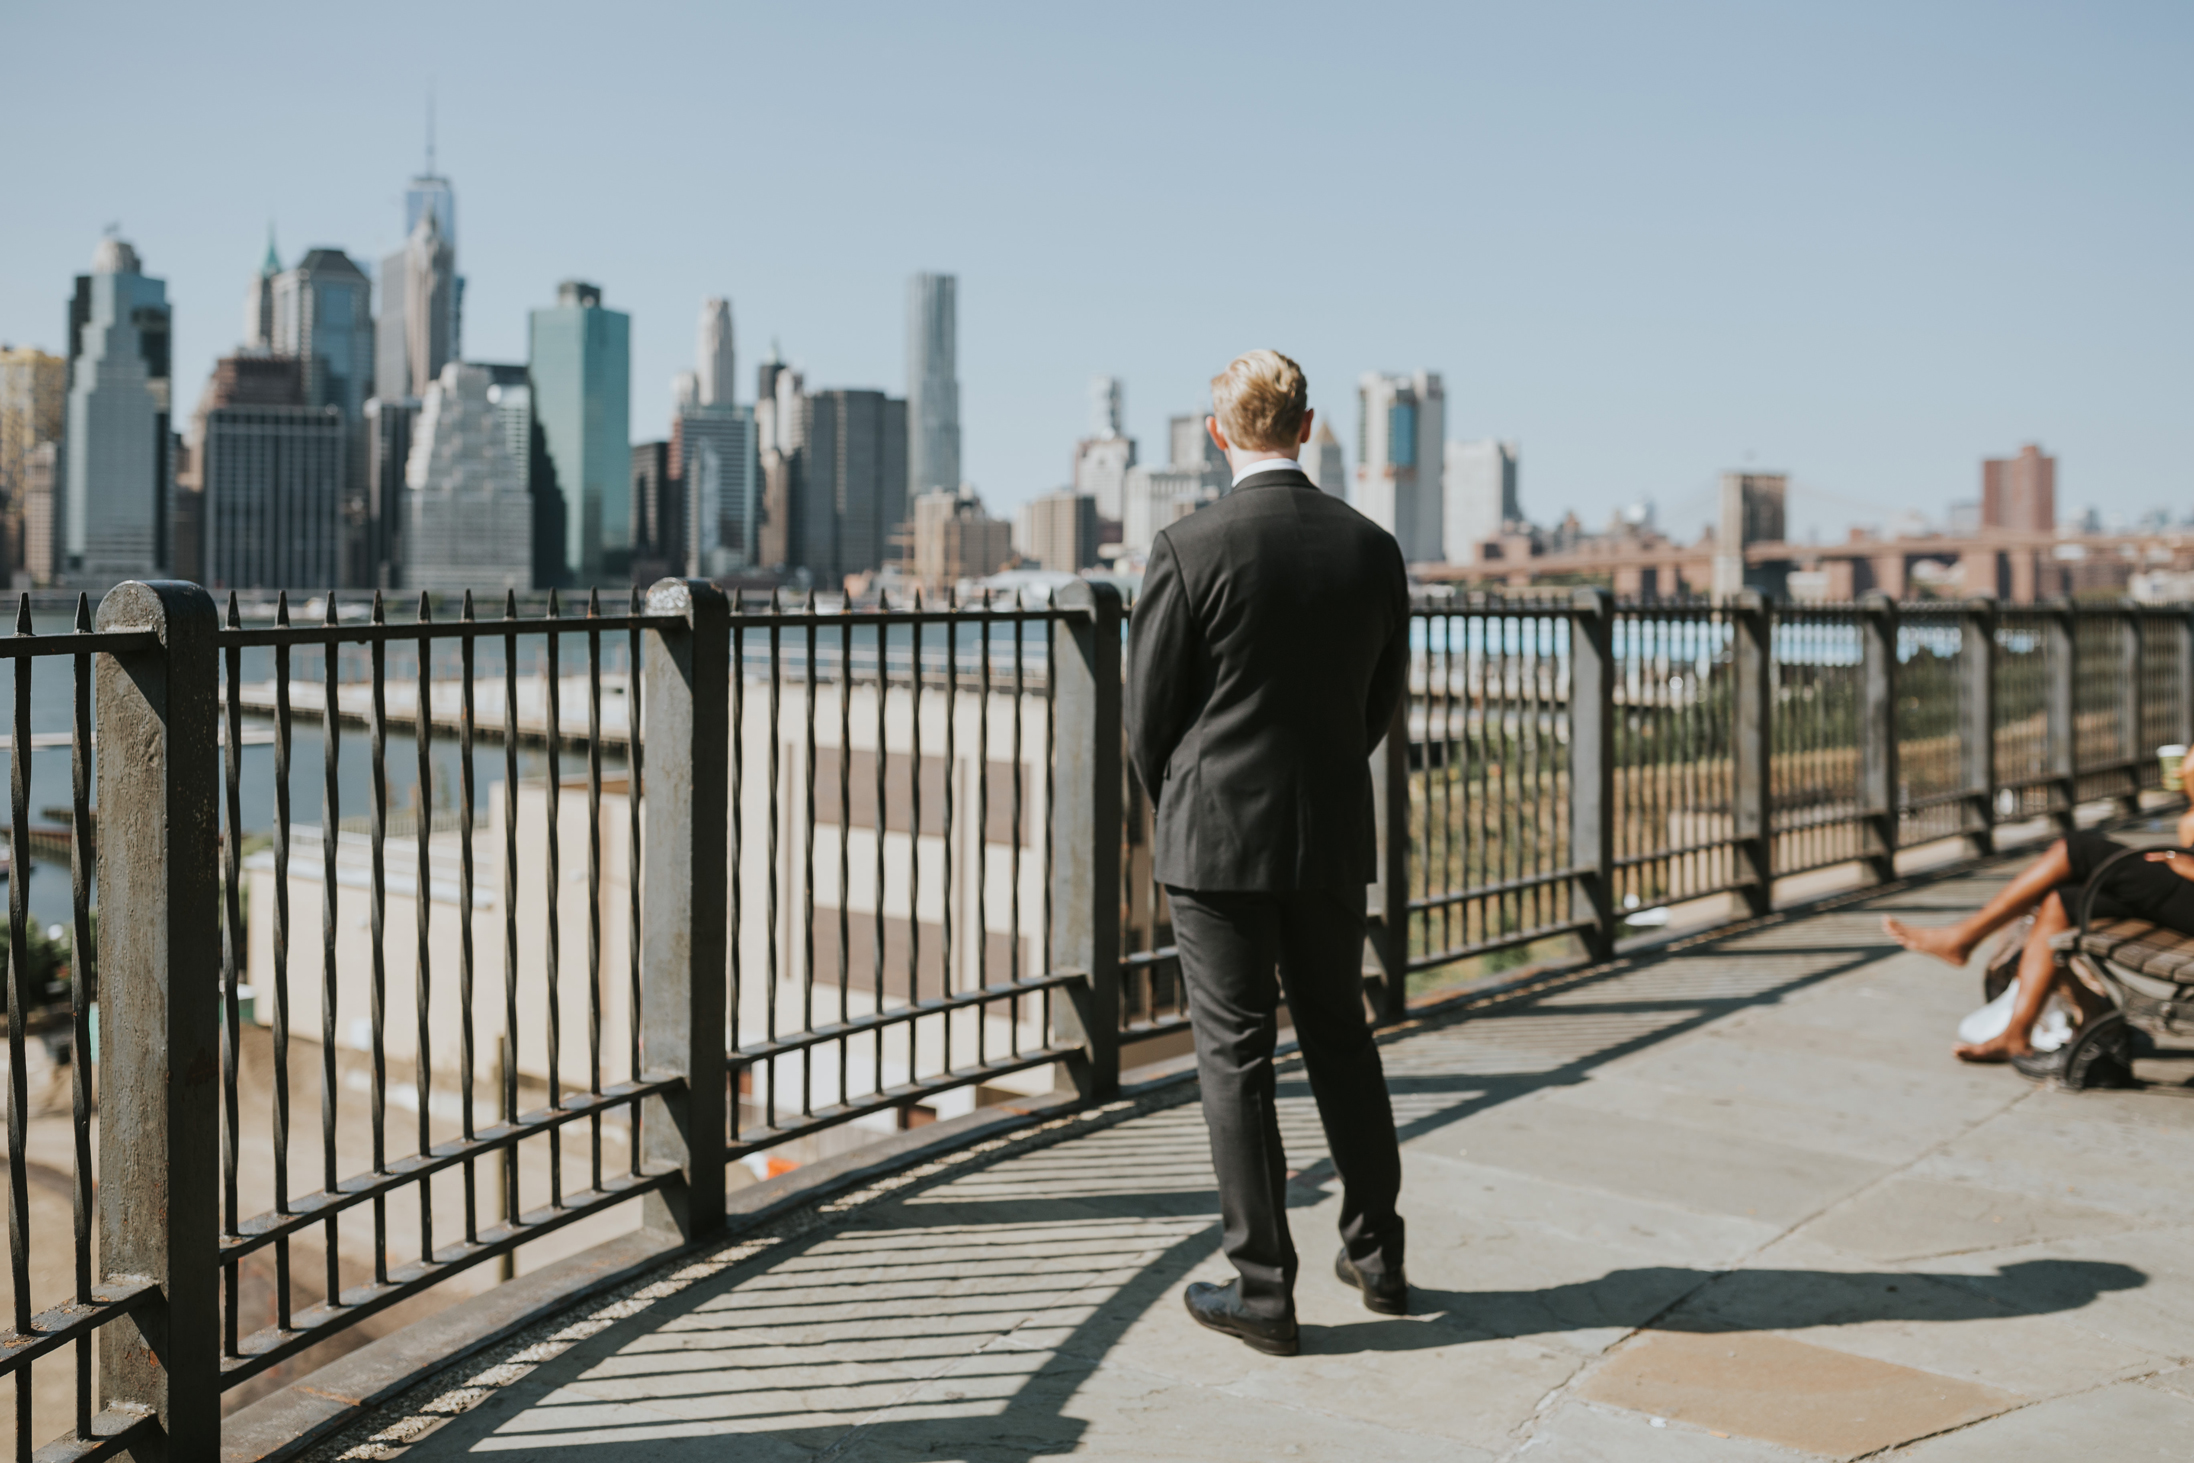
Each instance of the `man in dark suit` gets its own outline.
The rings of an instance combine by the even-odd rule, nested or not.
[[[1406,687],[1409,590],[1396,539],[1309,480],[1295,459],[1312,432],[1305,377],[1293,361],[1268,350],[1242,355],[1213,384],[1214,414],[1206,426],[1235,472],[1229,495],[1158,532],[1131,620],[1126,698],[1131,758],[1156,803],[1155,875],[1169,892],[1223,1214],[1225,1250],[1240,1276],[1225,1286],[1192,1283],[1184,1298],[1195,1320],[1270,1354],[1293,1355],[1299,1346],[1292,1294],[1298,1266],[1285,1214],[1287,1175],[1275,1104],[1276,1011],[1282,985],[1344,1196],[1337,1273],[1375,1312],[1406,1314],[1398,1145],[1381,1063],[1364,1008],[1362,977],[1366,890],[1376,871],[1369,759]]]

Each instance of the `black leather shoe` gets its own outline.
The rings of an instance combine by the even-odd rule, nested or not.
[[[1190,1283],[1183,1296],[1190,1315],[1202,1326],[1234,1337],[1261,1353],[1278,1356],[1297,1356],[1299,1349],[1299,1328],[1293,1315],[1276,1319],[1257,1316],[1241,1309],[1238,1281],[1219,1286],[1201,1282]]]
[[[1375,1312],[1390,1315],[1406,1315],[1409,1311],[1408,1285],[1405,1274],[1401,1271],[1375,1276],[1365,1274],[1351,1260],[1344,1245],[1336,1257],[1335,1270],[1337,1279],[1360,1290],[1366,1308]]]

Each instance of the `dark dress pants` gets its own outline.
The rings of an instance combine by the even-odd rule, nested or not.
[[[1399,1270],[1403,1263],[1403,1223],[1396,1210],[1401,1179],[1398,1145],[1381,1059],[1366,1016],[1362,992],[1363,896],[1326,891],[1271,893],[1169,890],[1176,941],[1193,1026],[1202,1097],[1221,1202],[1225,1252],[1240,1274],[1242,1303],[1256,1315],[1290,1315],[1298,1264],[1286,1217],[1287,1173],[1276,1109],[1273,1058],[1282,985],[1336,1171],[1345,1186],[1340,1231],[1353,1262],[1370,1275]]]

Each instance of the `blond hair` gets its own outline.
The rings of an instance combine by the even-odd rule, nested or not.
[[[1228,441],[1236,447],[1265,450],[1284,450],[1298,445],[1307,408],[1307,381],[1300,367],[1289,358],[1273,350],[1253,350],[1235,358],[1211,383],[1214,413]]]

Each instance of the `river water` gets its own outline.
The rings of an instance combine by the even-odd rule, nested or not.
[[[0,729],[12,733],[17,675],[28,671],[32,733],[67,733],[73,716],[73,659],[57,657],[0,664]],[[252,743],[248,732],[273,726],[272,717],[247,713],[239,781],[239,811],[246,842],[271,833],[276,817],[276,748]],[[289,780],[292,828],[322,823],[326,784],[325,741],[319,720],[294,719]],[[71,751],[66,745],[29,751],[28,819],[34,826],[66,826],[72,790]],[[337,731],[336,818],[363,818],[371,812],[372,785],[369,730],[347,723]],[[26,879],[30,915],[40,925],[66,924],[72,916],[71,872],[66,864],[20,857],[12,862],[10,878]],[[420,781],[416,738],[392,725],[386,735],[386,805],[391,813],[417,805]],[[430,737],[428,805],[436,810],[457,808],[462,751],[455,733]],[[483,737],[476,740],[473,757],[476,813],[483,821],[506,767],[504,744]],[[318,702],[323,657],[316,651],[292,651],[293,703]],[[275,651],[255,648],[241,655],[240,679],[248,684],[273,678]],[[559,637],[558,661],[565,675],[584,673],[588,649],[585,635]],[[517,753],[521,780],[544,777],[549,763],[544,745],[522,742]],[[365,648],[348,645],[341,650],[339,675],[346,681],[367,679],[370,665]],[[545,637],[523,637],[518,656],[522,674],[539,674],[546,666]],[[389,679],[417,677],[414,649],[394,644],[386,652]],[[479,644],[475,668],[478,674],[501,674],[503,643],[489,639]],[[604,649],[605,671],[621,676],[627,660],[623,635],[608,635]],[[584,743],[560,748],[559,765],[566,776],[585,773],[587,756]],[[457,677],[461,666],[455,646],[438,646],[432,671],[437,676]],[[36,633],[66,635],[73,623],[66,615],[34,616]],[[626,765],[622,746],[605,746],[604,776],[621,775]],[[96,806],[96,747],[89,773]]]

